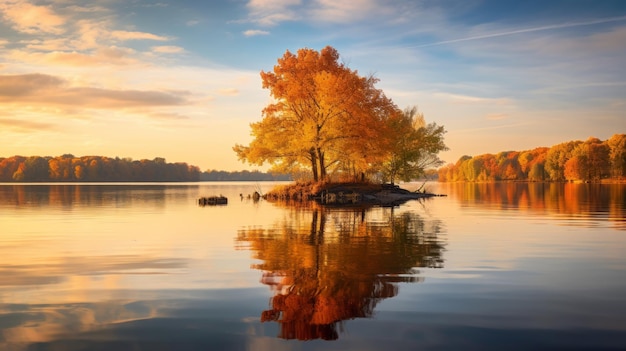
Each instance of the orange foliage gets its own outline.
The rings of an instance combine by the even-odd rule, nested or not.
[[[367,172],[371,165],[380,163],[386,152],[387,137],[385,121],[391,116],[400,112],[393,102],[374,86],[379,81],[372,76],[362,77],[339,61],[339,53],[328,45],[319,52],[308,48],[298,50],[296,55],[287,50],[270,72],[261,71],[262,87],[270,90],[270,95],[275,101],[264,108],[262,121],[251,124],[253,140],[248,146],[237,145],[233,148],[240,160],[256,164],[270,163],[276,171],[287,172],[298,171],[303,168],[309,168],[314,180],[325,180],[330,170],[344,167],[358,174]]]
[[[558,181],[600,181],[611,176],[618,179],[626,175],[626,134],[617,134],[605,142],[593,137],[585,141],[571,141],[549,147],[542,147],[520,152],[515,151],[503,152],[496,155],[486,154],[473,157],[467,156],[462,156],[456,164],[450,164],[439,169],[439,182],[467,181],[471,182],[502,181],[541,181],[545,180]]]
[[[193,181],[198,180],[200,172],[199,168],[195,166],[190,166],[185,163],[165,163],[165,159],[159,158],[148,160],[134,161],[130,159],[111,158],[100,156],[90,156],[76,157],[69,154],[55,157],[45,157],[33,156],[29,157],[15,156],[7,158],[0,158],[0,182],[20,181],[37,182],[94,181],[100,182],[111,181]]]
[[[388,225],[380,225],[380,218],[369,223],[364,211],[330,211],[322,209],[309,209],[293,208],[287,223],[278,223],[269,230],[254,228],[239,231],[237,241],[252,249],[255,258],[263,262],[253,267],[264,272],[260,282],[269,286],[274,293],[269,310],[261,312],[261,320],[280,323],[280,338],[301,340],[322,339],[331,340],[337,338],[342,321],[357,318],[370,317],[379,301],[396,296],[398,292],[397,282],[419,281],[408,275],[415,267],[442,267],[443,245],[436,238],[437,231],[425,234],[423,221],[414,213],[406,213],[395,217],[391,211]]]

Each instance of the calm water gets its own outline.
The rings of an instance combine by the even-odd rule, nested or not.
[[[449,196],[410,202],[397,208],[349,209],[324,209],[313,206],[296,208],[243,199],[238,196],[271,189],[272,183],[195,183],[185,184],[67,185],[0,185],[0,350],[358,350],[540,350],[544,349],[613,350],[626,349],[626,186],[557,184],[430,185],[430,190]],[[197,197],[223,194],[230,199],[228,206],[198,207]]]

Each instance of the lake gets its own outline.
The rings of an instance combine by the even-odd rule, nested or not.
[[[7,351],[38,350],[443,350],[626,350],[626,185],[566,184],[427,184],[429,191],[448,196],[408,202],[395,208],[323,208],[313,204],[290,206],[246,198],[255,191],[266,192],[277,183],[223,183],[115,184],[0,184],[0,349]],[[199,207],[197,198],[221,194],[229,198],[228,205]],[[401,186],[413,190],[422,184],[410,183]]]

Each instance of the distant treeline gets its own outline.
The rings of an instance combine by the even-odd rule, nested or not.
[[[210,170],[202,173],[200,176],[200,181],[289,181],[293,178],[288,174],[270,173],[266,173],[254,170],[255,171],[237,171],[231,172],[214,170]]]
[[[87,156],[77,157],[71,154],[66,154],[54,157],[48,156],[43,157],[37,156],[14,156],[6,158],[0,157],[0,182],[176,182],[209,180],[236,181],[290,180],[290,176],[269,174],[256,171],[244,171],[236,172],[214,171],[201,172],[198,167],[181,162],[168,164],[164,158],[134,160],[127,158],[96,156]]]
[[[605,141],[592,137],[585,141],[569,141],[549,147],[539,147],[535,149],[526,151],[508,151],[495,154],[487,154],[476,156],[463,156],[454,164],[450,164],[439,169],[439,181],[444,182],[467,181],[473,182],[492,181],[571,181],[596,182],[606,179],[612,179],[621,180],[626,179],[626,134],[615,134],[609,139]]]
[[[90,156],[76,157],[70,153],[55,157],[51,157],[29,156],[31,157],[15,156],[0,159],[0,181],[5,182],[73,182],[80,181],[93,182],[138,181],[198,181],[201,172],[198,167],[189,165],[185,163],[167,163],[164,158],[156,158],[152,160],[133,160],[129,158],[114,158],[99,156]]]

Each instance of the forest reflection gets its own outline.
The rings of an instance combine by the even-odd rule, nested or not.
[[[262,322],[273,321],[280,324],[279,338],[305,340],[318,339],[333,340],[338,338],[345,320],[371,317],[377,304],[384,299],[396,296],[399,290],[398,283],[420,282],[418,267],[441,268],[444,263],[443,255],[445,244],[439,237],[442,225],[439,220],[425,219],[418,214],[410,211],[396,213],[395,208],[375,208],[367,210],[332,210],[316,207],[312,208],[291,208],[285,218],[270,228],[252,228],[239,230],[237,239],[239,248],[252,249],[254,258],[263,261],[251,267],[263,271],[261,282],[270,287],[274,294],[270,302],[270,308],[261,313]]]
[[[185,197],[189,195],[183,192],[166,194],[166,188],[172,189],[173,185],[155,184],[136,184],[124,183],[118,184],[110,183],[106,185],[92,184],[34,184],[30,185],[16,184],[0,186],[0,204],[24,207],[61,206],[65,208],[87,206],[87,207],[102,206],[129,207],[138,203],[151,204],[162,207],[167,196]]]
[[[490,182],[492,183],[460,183],[440,184],[442,191],[456,198],[461,204],[468,203],[482,203],[491,205],[483,208],[499,209],[522,209],[537,212],[555,214],[577,219],[577,221],[570,221],[569,224],[576,225],[589,225],[589,222],[580,220],[606,219],[613,224],[615,229],[626,230],[626,186],[622,184],[589,184],[567,183],[550,183],[546,182],[532,183]]]

